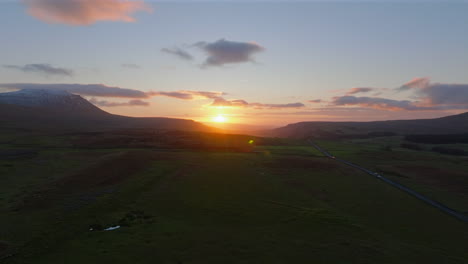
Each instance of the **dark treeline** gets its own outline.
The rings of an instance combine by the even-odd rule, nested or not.
[[[377,132],[369,132],[367,135],[370,137],[384,137],[393,136],[397,136],[398,134],[394,132],[384,131],[381,131]]]
[[[437,146],[439,147],[434,147],[433,146],[432,151],[437,152],[443,154],[452,155],[461,156],[468,155],[468,153],[465,151],[464,150],[455,148],[441,147]]]
[[[433,144],[447,144],[464,143],[468,143],[468,133],[464,133],[466,134],[457,134],[435,135],[409,135],[405,136],[405,140],[418,143]]]
[[[370,132],[366,134],[342,134],[345,133],[341,130],[336,130],[335,132],[331,132],[327,131],[318,130],[314,132],[314,134],[310,136],[314,138],[326,139],[330,140],[347,139],[367,139],[379,137],[383,137],[396,136],[399,134],[392,132],[384,131]]]

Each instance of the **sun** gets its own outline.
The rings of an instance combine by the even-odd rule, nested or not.
[[[213,121],[219,123],[223,123],[227,121],[227,118],[222,115],[217,115],[219,116],[213,117]]]

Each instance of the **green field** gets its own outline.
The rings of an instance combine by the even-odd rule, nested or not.
[[[113,148],[110,139],[90,141],[81,135],[31,136],[14,136],[5,134],[0,151],[28,150],[28,154],[0,159],[0,262],[9,263],[281,263],[467,263],[468,225],[459,221],[368,175],[326,158],[304,142],[255,138],[250,143],[250,137],[197,135],[195,145],[192,137],[180,137],[191,147],[185,147],[175,140],[177,148],[156,140],[141,145],[134,134],[129,148],[118,144]],[[334,142],[320,142],[339,156],[350,159],[357,154],[371,156],[382,152],[378,144],[351,142],[345,144]],[[405,153],[397,162],[410,161],[417,153],[405,150],[393,150],[389,153]],[[463,196],[448,196],[459,208],[463,208]],[[456,164],[454,157],[439,157],[440,162]],[[400,177],[421,188],[430,188],[418,181]],[[465,163],[460,162],[454,170],[466,171]],[[102,229],[120,224],[120,229],[109,231]],[[421,159],[430,159],[434,153],[425,153]],[[380,157],[376,166],[386,166]],[[354,160],[364,162],[366,156],[360,157]],[[124,137],[114,137],[119,142]],[[105,146],[95,142],[105,142]]]

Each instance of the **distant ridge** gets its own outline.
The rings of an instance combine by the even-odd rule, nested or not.
[[[48,129],[67,130],[86,130],[131,129],[158,129],[177,130],[200,131],[213,131],[213,129],[200,123],[190,120],[159,117],[143,118],[139,118],[114,115],[102,110],[80,96],[62,90],[46,89],[25,89],[20,91],[0,93],[0,128]]]
[[[432,119],[398,120],[363,122],[301,122],[292,124],[272,130],[267,133],[271,136],[300,138],[313,137],[349,137],[362,135],[375,134],[397,134],[401,135],[416,134],[451,134],[468,133],[468,112],[465,113]]]

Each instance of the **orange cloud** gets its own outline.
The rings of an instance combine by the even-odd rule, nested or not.
[[[152,11],[151,7],[146,4],[142,1],[116,0],[23,0],[27,7],[27,12],[31,15],[46,22],[53,23],[59,23],[73,25],[89,25],[99,21],[114,21],[133,22],[135,20],[132,14],[139,11]]]

